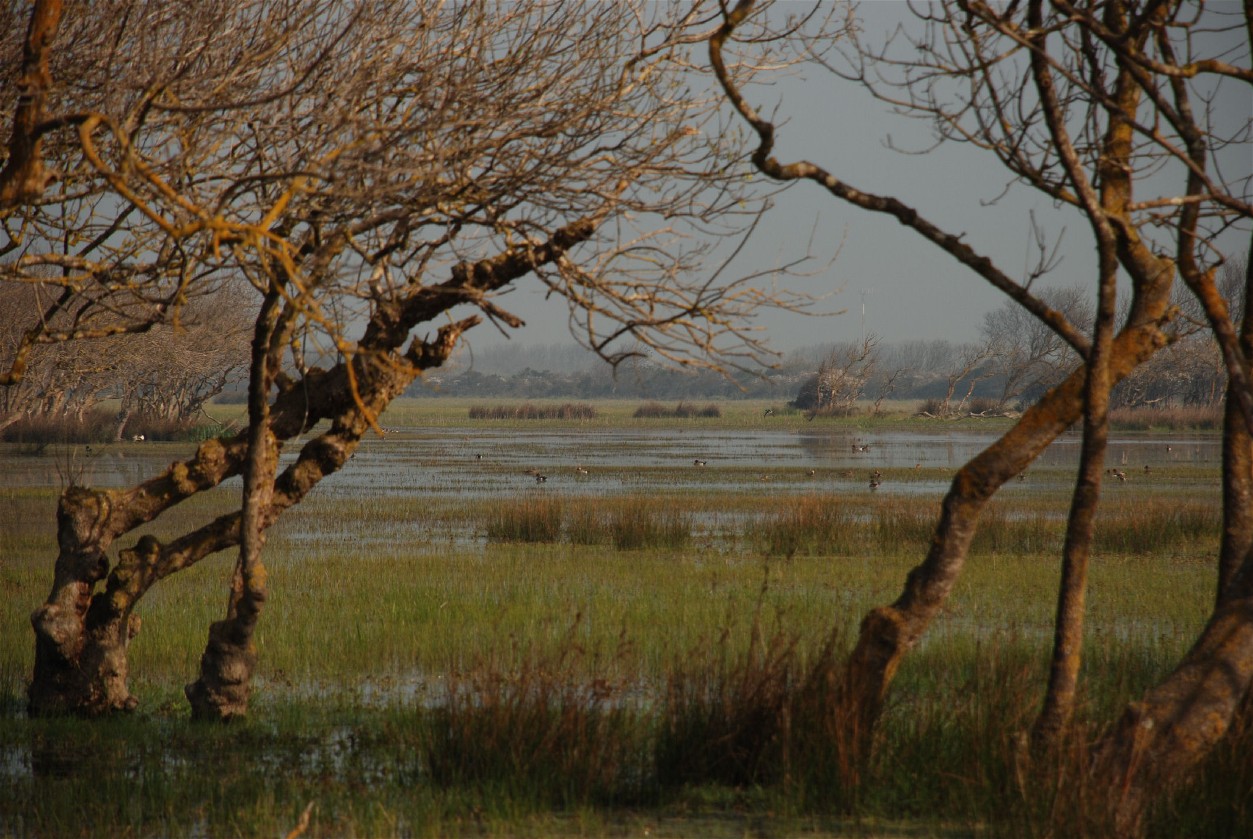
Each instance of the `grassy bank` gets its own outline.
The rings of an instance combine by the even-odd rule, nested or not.
[[[874,764],[863,774],[849,772],[823,722],[831,701],[819,688],[865,610],[892,597],[922,545],[901,544],[869,555],[805,550],[784,559],[713,547],[623,549],[566,543],[486,543],[482,548],[355,550],[278,537],[270,545],[273,597],[259,635],[262,663],[252,718],[239,726],[205,727],[189,724],[178,690],[194,673],[207,624],[221,611],[228,559],[211,560],[151,594],[140,609],[146,628],[132,645],[133,683],[143,702],[135,718],[97,722],[24,720],[20,694],[31,663],[23,610],[5,609],[0,657],[1,747],[11,782],[0,796],[5,833],[114,835],[194,832],[272,834],[292,826],[307,802],[316,802],[311,835],[638,833],[642,825],[715,834],[772,814],[774,829],[884,833],[1045,830],[1065,789],[1026,787],[1013,774],[1017,734],[1027,728],[1042,689],[1056,574],[1051,555],[988,548],[976,552],[945,614],[899,676]],[[1101,720],[1167,670],[1195,636],[1212,592],[1204,551],[1181,550],[1182,540],[1161,551],[1106,555],[1095,564],[1084,702],[1086,719]],[[4,563],[6,603],[35,604],[46,589],[46,562],[32,557]],[[873,524],[852,516],[842,524],[851,542],[874,542]],[[1200,793],[1203,802],[1250,805],[1227,784]],[[1199,818],[1186,799],[1163,819]],[[1079,729],[1075,749],[1093,733]]]

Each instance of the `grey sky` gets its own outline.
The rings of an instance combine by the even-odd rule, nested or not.
[[[905,155],[885,147],[889,134],[897,147],[923,150],[931,145],[928,125],[895,115],[860,88],[815,67],[802,79],[787,79],[778,89],[780,130],[777,156],[782,160],[809,159],[862,190],[897,196],[951,233],[966,233],[965,241],[994,260],[1008,275],[1022,277],[1035,257],[1030,227],[1032,212],[1053,238],[1063,234],[1060,267],[1043,282],[1049,285],[1087,284],[1092,244],[1085,222],[1074,213],[1060,213],[1048,200],[1028,188],[1018,187],[1003,195],[1009,173],[985,153],[969,147],[946,144],[923,155]],[[820,318],[772,313],[759,318],[775,350],[786,351],[808,345],[858,339],[863,327],[861,313],[865,306],[864,329],[890,341],[939,338],[957,342],[976,340],[984,314],[1003,304],[1005,298],[977,276],[891,218],[850,208],[812,184],[802,183],[780,195],[738,267],[742,273],[769,268],[804,253],[811,233],[817,231],[813,252],[820,258],[840,251],[832,265],[817,276],[788,283],[792,288],[817,294],[838,292],[824,308],[848,310],[844,315]],[[561,302],[544,302],[525,285],[503,302],[529,322],[511,341],[515,345],[567,343],[566,314]],[[867,33],[885,31],[906,17],[907,9],[902,0],[873,0],[860,6]],[[1237,122],[1250,120],[1253,102],[1233,85],[1224,108]],[[480,328],[473,344],[482,348],[498,345],[503,339]],[[775,103],[764,93],[751,93],[755,106],[767,114]]]

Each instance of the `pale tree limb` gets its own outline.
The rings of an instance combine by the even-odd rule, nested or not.
[[[1073,715],[1082,656],[1088,570],[1108,439],[1108,415],[1111,386],[1109,366],[1116,306],[1118,234],[1110,220],[1123,214],[1131,186],[1123,173],[1129,169],[1130,146],[1125,127],[1113,125],[1104,138],[1104,157],[1108,162],[1099,195],[1085,173],[1075,149],[1052,78],[1052,65],[1043,58],[1044,34],[1035,35],[1030,67],[1048,127],[1074,193],[1080,197],[1098,245],[1098,303],[1092,349],[1088,359],[1082,402],[1082,438],[1078,473],[1066,525],[1054,631],[1054,643],[1044,701],[1030,733],[1033,752],[1039,755],[1052,748]],[[1126,102],[1133,112],[1137,89],[1125,71],[1118,75],[1115,97]],[[1041,0],[1029,0],[1027,16],[1032,32],[1044,33]]]

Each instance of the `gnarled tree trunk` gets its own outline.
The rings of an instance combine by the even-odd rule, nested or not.
[[[960,469],[942,503],[941,514],[926,559],[909,573],[903,593],[891,604],[874,609],[863,618],[857,642],[847,662],[843,724],[850,742],[857,743],[856,753],[863,761],[869,754],[873,732],[892,681],[904,655],[914,647],[941,608],[960,573],[977,528],[979,514],[998,489],[1029,466],[1052,441],[1081,417],[1086,371],[1080,368],[1026,411],[1012,429]],[[1171,274],[1165,261],[1158,285],[1136,299],[1129,327],[1115,339],[1110,358],[1110,386],[1117,383],[1166,344],[1159,324],[1167,316]]]
[[[127,686],[127,645],[138,629],[132,608],[154,583],[219,551],[241,544],[242,511],[226,514],[166,544],[145,536],[133,548],[121,551],[117,565],[110,570],[107,552],[117,538],[161,515],[167,508],[244,471],[254,428],[232,438],[202,442],[192,460],[173,464],[165,473],[128,490],[89,490],[73,486],[62,495],[58,515],[60,548],[52,592],[31,618],[36,637],[36,661],[27,700],[31,715],[71,713],[89,717],[136,706]],[[448,308],[449,290],[436,286],[377,311],[359,344],[364,350],[327,372],[313,367],[299,381],[284,380],[270,405],[261,431],[277,442],[288,440],[329,418],[329,429],[306,442],[294,463],[272,480],[273,492],[268,502],[252,507],[259,533],[272,525],[285,510],[300,502],[322,478],[343,467],[377,417],[421,372],[444,364],[464,331],[481,322],[475,316],[445,325],[429,340],[414,339],[401,351],[412,328]],[[583,218],[558,230],[550,242],[509,251],[475,263],[457,264],[447,286],[479,292],[497,289],[557,258],[595,233],[596,220]],[[201,715],[220,718],[236,715],[246,707],[246,686],[227,698],[221,687],[248,683],[248,645],[229,616],[211,635],[208,667],[216,682],[188,686]],[[264,587],[263,568],[254,564],[250,581],[241,578],[235,616],[250,620],[244,610],[259,608]],[[265,449],[277,459],[277,445]]]

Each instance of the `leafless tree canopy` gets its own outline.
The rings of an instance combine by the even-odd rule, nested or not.
[[[1128,710],[1098,748],[1096,773],[1110,791],[1103,816],[1117,836],[1140,833],[1149,801],[1162,787],[1182,782],[1226,731],[1253,683],[1253,455],[1252,318],[1231,309],[1216,280],[1223,265],[1248,252],[1253,219],[1253,175],[1248,166],[1253,129],[1247,110],[1220,108],[1224,96],[1247,105],[1253,78],[1253,6],[1173,0],[1018,0],[1003,4],[971,0],[909,4],[910,21],[884,42],[860,35],[832,48],[823,34],[797,40],[799,50],[835,73],[831,83],[858,85],[905,115],[929,122],[939,143],[971,144],[1002,164],[1007,189],[1033,189],[1082,221],[1096,256],[1082,271],[1091,288],[1088,305],[1074,309],[1041,293],[1034,283],[1056,266],[1049,237],[1034,224],[1039,260],[1025,276],[1015,277],[979,250],[979,242],[920,214],[909,198],[873,193],[873,183],[852,183],[819,163],[775,158],[777,122],[759,112],[750,88],[734,76],[739,54],[779,17],[753,0],[741,0],[724,11],[725,24],[710,41],[712,63],[732,104],[759,138],[753,165],[777,181],[811,180],[841,202],[897,221],[997,288],[1069,347],[1082,364],[1044,393],[1009,432],[958,472],[947,495],[927,557],[910,575],[898,599],[867,614],[847,668],[843,729],[862,760],[871,745],[874,724],[902,656],[917,643],[959,575],[982,507],[1005,482],[1022,471],[1057,435],[1078,421],[1084,427],[1081,457],[1063,551],[1054,652],[1043,710],[1032,731],[1035,755],[1045,754],[1071,719],[1081,657],[1086,571],[1100,491],[1112,389],[1183,332],[1173,287],[1178,277],[1193,296],[1203,326],[1221,351],[1226,388],[1223,543],[1219,554],[1216,608],[1207,627],[1178,669]],[[1130,301],[1119,305],[1119,283],[1131,288]],[[1253,283],[1245,262],[1244,286]]]
[[[74,325],[40,341],[118,330],[100,322],[106,312],[127,311],[129,329],[172,317],[187,299],[241,273],[262,291],[280,274],[305,330],[350,352],[346,327],[388,303],[421,297],[427,311],[455,302],[477,307],[505,327],[514,320],[491,301],[495,288],[446,283],[456,265],[545,242],[574,219],[596,220],[596,245],[537,267],[539,281],[571,302],[572,316],[585,343],[611,356],[631,337],[675,360],[692,360],[715,348],[747,363],[762,358],[762,346],[741,318],[772,299],[749,284],[712,283],[713,267],[700,262],[709,246],[690,233],[741,233],[752,215],[714,110],[682,73],[684,41],[694,40],[703,11],[597,3],[572,13],[558,4],[415,4],[377,1],[345,4],[316,2],[67,4],[48,57],[51,81],[38,130],[48,185],[33,202],[7,205],[6,279],[42,283],[50,266],[73,296]],[[14,24],[4,47],[12,58],[25,27]],[[4,66],[6,89],[13,89],[19,61]]]
[[[246,711],[252,631],[266,596],[260,553],[265,529],[323,477],[341,467],[380,411],[422,371],[441,365],[466,331],[486,319],[507,332],[523,325],[499,297],[518,282],[531,282],[568,305],[575,336],[613,362],[640,346],[673,363],[749,369],[771,357],[751,322],[762,306],[801,307],[806,302],[724,265],[751,228],[771,188],[748,183],[736,133],[693,58],[720,18],[715,4],[269,0],[250,2],[39,2],[7,5],[0,37],[0,84],[12,127],[0,176],[0,281],[32,287],[42,303],[18,338],[0,382],[15,387],[35,368],[40,347],[172,327],[241,280],[253,287],[247,429],[201,447],[195,457],[126,492],[71,488],[62,499],[62,537],[53,594],[36,616],[37,662],[30,700],[33,711],[93,713],[130,706],[125,658],[134,604],[154,582],[222,548],[241,546],[227,619],[212,626],[199,680],[187,690],[197,715],[230,716]],[[245,477],[240,511],[167,544],[144,543],[121,552],[116,568],[104,558],[113,541],[186,498],[238,473]],[[330,429],[305,443],[295,464],[278,473],[278,451],[323,419]],[[336,363],[328,371],[311,365],[312,350]],[[108,522],[89,523],[100,508],[109,510]]]

